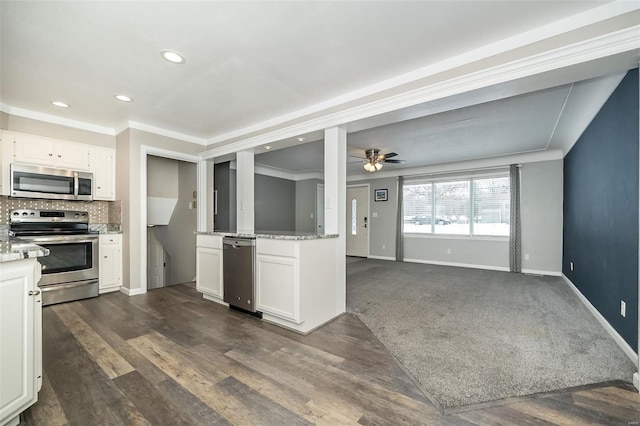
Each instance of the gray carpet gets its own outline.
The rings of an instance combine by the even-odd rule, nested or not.
[[[423,389],[445,409],[465,405],[618,379],[629,381],[636,370],[634,365],[561,278],[528,276],[513,273],[376,260],[347,263],[347,310],[355,313],[422,385]]]

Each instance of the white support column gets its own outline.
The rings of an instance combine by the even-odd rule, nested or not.
[[[345,237],[346,229],[346,157],[347,137],[346,130],[338,127],[325,129],[324,158],[325,209],[325,234],[338,234],[337,265],[337,313],[345,312],[346,308],[346,241]]]
[[[254,233],[254,222],[255,218],[254,209],[254,153],[249,151],[236,152],[236,163],[237,183],[236,190],[237,198],[236,202],[237,206],[237,233]]]
[[[214,227],[213,202],[214,202],[214,165],[213,160],[205,160],[198,162],[198,186],[197,208],[198,214],[198,231],[213,231]]]

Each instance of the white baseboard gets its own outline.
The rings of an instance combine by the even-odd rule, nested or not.
[[[636,366],[638,366],[638,354],[633,349],[611,325],[571,281],[566,275],[562,274],[562,277],[570,288],[572,289],[587,308],[603,326],[620,347]]]
[[[636,388],[636,389],[640,391],[640,377],[638,372],[635,372],[633,376],[633,383]]]
[[[220,304],[225,306],[229,306],[228,303],[225,302],[220,298],[216,296],[212,296],[203,293],[202,295],[204,299]]]
[[[550,276],[558,276],[558,277],[562,276],[562,273],[558,271],[550,271],[538,270],[526,269],[522,269],[522,273],[529,274],[541,275]]]
[[[131,289],[124,287],[120,287],[120,291],[124,293],[125,295],[129,296],[133,296],[142,294],[146,293],[146,290],[140,289],[142,288]]]
[[[409,262],[418,263],[448,266],[460,267],[478,269],[489,270],[510,272],[508,267],[491,266],[487,265],[481,265],[461,263],[451,262],[434,261],[421,259],[404,259],[405,262]]]
[[[395,261],[396,259],[395,257],[387,256],[383,256],[369,255],[368,258],[371,259],[384,260],[388,260]]]

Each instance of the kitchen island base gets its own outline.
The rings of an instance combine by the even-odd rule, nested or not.
[[[256,287],[255,304],[257,311],[262,312],[264,320],[302,334],[306,334],[338,317],[345,312],[342,308],[346,297],[344,286],[339,286],[337,250],[338,238],[322,237],[311,238],[307,236],[302,237],[288,236],[284,238],[256,235]],[[197,290],[203,293],[205,299],[223,304],[224,293],[222,279],[222,239],[224,235],[208,235],[202,234],[198,236],[197,259]]]

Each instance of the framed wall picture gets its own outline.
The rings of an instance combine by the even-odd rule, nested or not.
[[[375,189],[374,192],[374,201],[378,202],[379,201],[387,201],[388,199],[388,190],[386,189]]]

